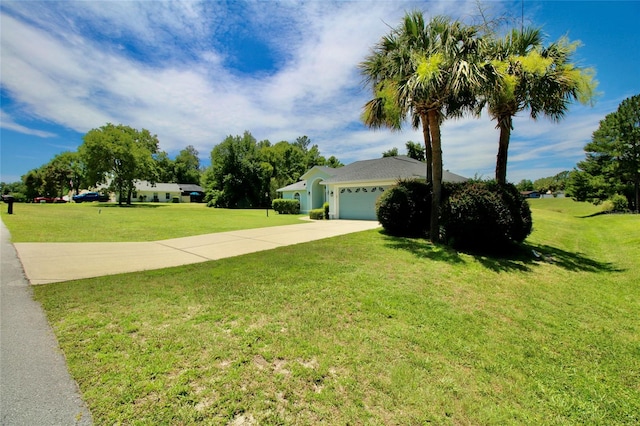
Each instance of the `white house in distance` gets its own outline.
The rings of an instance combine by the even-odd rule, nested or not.
[[[181,203],[200,202],[204,196],[204,189],[198,185],[192,184],[164,183],[151,183],[147,181],[136,181],[134,191],[132,195],[132,201],[149,202],[177,202]],[[116,194],[116,202],[118,195]]]
[[[302,176],[300,181],[277,190],[284,199],[296,199],[300,200],[301,212],[305,213],[313,209],[321,208],[325,202],[329,202],[330,218],[335,219],[345,219],[376,220],[375,203],[379,196],[388,188],[395,185],[400,179],[426,179],[426,164],[406,156],[395,156],[369,160],[358,161],[339,168],[332,168],[324,166],[314,166]],[[443,170],[443,181],[458,182],[467,181],[465,177],[448,172]]]

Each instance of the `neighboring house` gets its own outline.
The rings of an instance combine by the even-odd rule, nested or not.
[[[202,202],[204,198],[205,194],[204,189],[200,186],[196,184],[178,184],[179,188],[180,186],[182,201],[180,202]]]
[[[358,161],[339,168],[332,168],[324,166],[314,166],[302,176],[300,181],[277,190],[286,199],[299,199],[302,213],[314,209],[321,208],[325,202],[329,202],[329,213],[331,219],[347,219],[376,220],[375,203],[379,196],[388,188],[395,185],[401,179],[426,179],[426,164],[405,156],[396,156],[369,160]],[[458,182],[468,180],[466,178],[443,170],[443,181]]]
[[[540,193],[537,191],[521,191],[521,195],[525,198],[540,198]]]
[[[151,183],[147,181],[136,181],[134,191],[132,195],[132,201],[149,202],[179,202],[183,203],[196,202],[200,202],[204,196],[204,189],[198,185],[190,184],[164,183]],[[119,194],[116,194],[116,202],[118,199]]]

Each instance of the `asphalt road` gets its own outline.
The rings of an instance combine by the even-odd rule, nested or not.
[[[82,400],[76,383],[69,374],[65,359],[59,348],[58,343],[39,303],[33,300],[32,292],[14,248],[10,241],[10,235],[4,223],[0,222],[0,255],[1,259],[0,280],[0,425],[50,426],[81,425],[92,425],[91,414]]]

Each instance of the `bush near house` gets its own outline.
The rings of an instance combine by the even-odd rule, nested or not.
[[[430,206],[431,202],[430,190],[430,186],[424,182],[419,180],[400,180],[397,185],[386,190],[376,203],[376,213],[379,221],[387,233],[394,236],[402,236],[415,237],[426,236],[429,228],[429,219],[431,210]]]
[[[277,213],[282,214],[300,214],[300,204],[299,200],[285,199],[274,199],[272,202],[272,207]]]
[[[330,216],[329,214],[330,210],[330,206],[328,202],[326,202],[323,204],[324,214],[324,219],[329,220]]]
[[[528,204],[513,184],[501,185],[494,181],[468,181],[461,183],[445,183],[443,194],[443,206],[441,212],[441,230],[444,241],[455,248],[479,251],[500,251],[514,243],[520,243],[531,233],[532,227],[531,213]],[[387,233],[394,236],[417,237],[426,236],[429,230],[430,206],[430,186],[424,182],[417,180],[406,180],[387,190],[377,202],[376,209],[378,219]]]
[[[324,218],[324,209],[320,208],[322,209],[314,209],[309,211],[309,213],[310,219],[317,220],[323,220]]]
[[[513,184],[501,185],[494,181],[469,181],[461,183],[448,183],[445,187],[444,201],[441,214],[442,218],[442,231],[444,235],[443,241],[455,248],[486,252],[502,251],[514,243],[520,243],[531,233],[532,227],[531,212],[527,203]]]

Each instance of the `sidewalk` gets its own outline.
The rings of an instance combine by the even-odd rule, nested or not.
[[[0,249],[1,265],[0,288],[0,425],[30,426],[35,425],[92,425],[91,415],[81,399],[77,385],[68,372],[65,358],[59,350],[57,341],[41,307],[32,297],[32,292],[10,240],[10,235],[4,224],[0,220]]]
[[[164,268],[208,261],[229,257],[361,231],[378,228],[379,224],[374,221],[332,220],[328,221],[313,221],[292,225],[225,232],[151,242],[111,243],[18,243],[14,244],[28,279],[34,285],[123,273]]]

